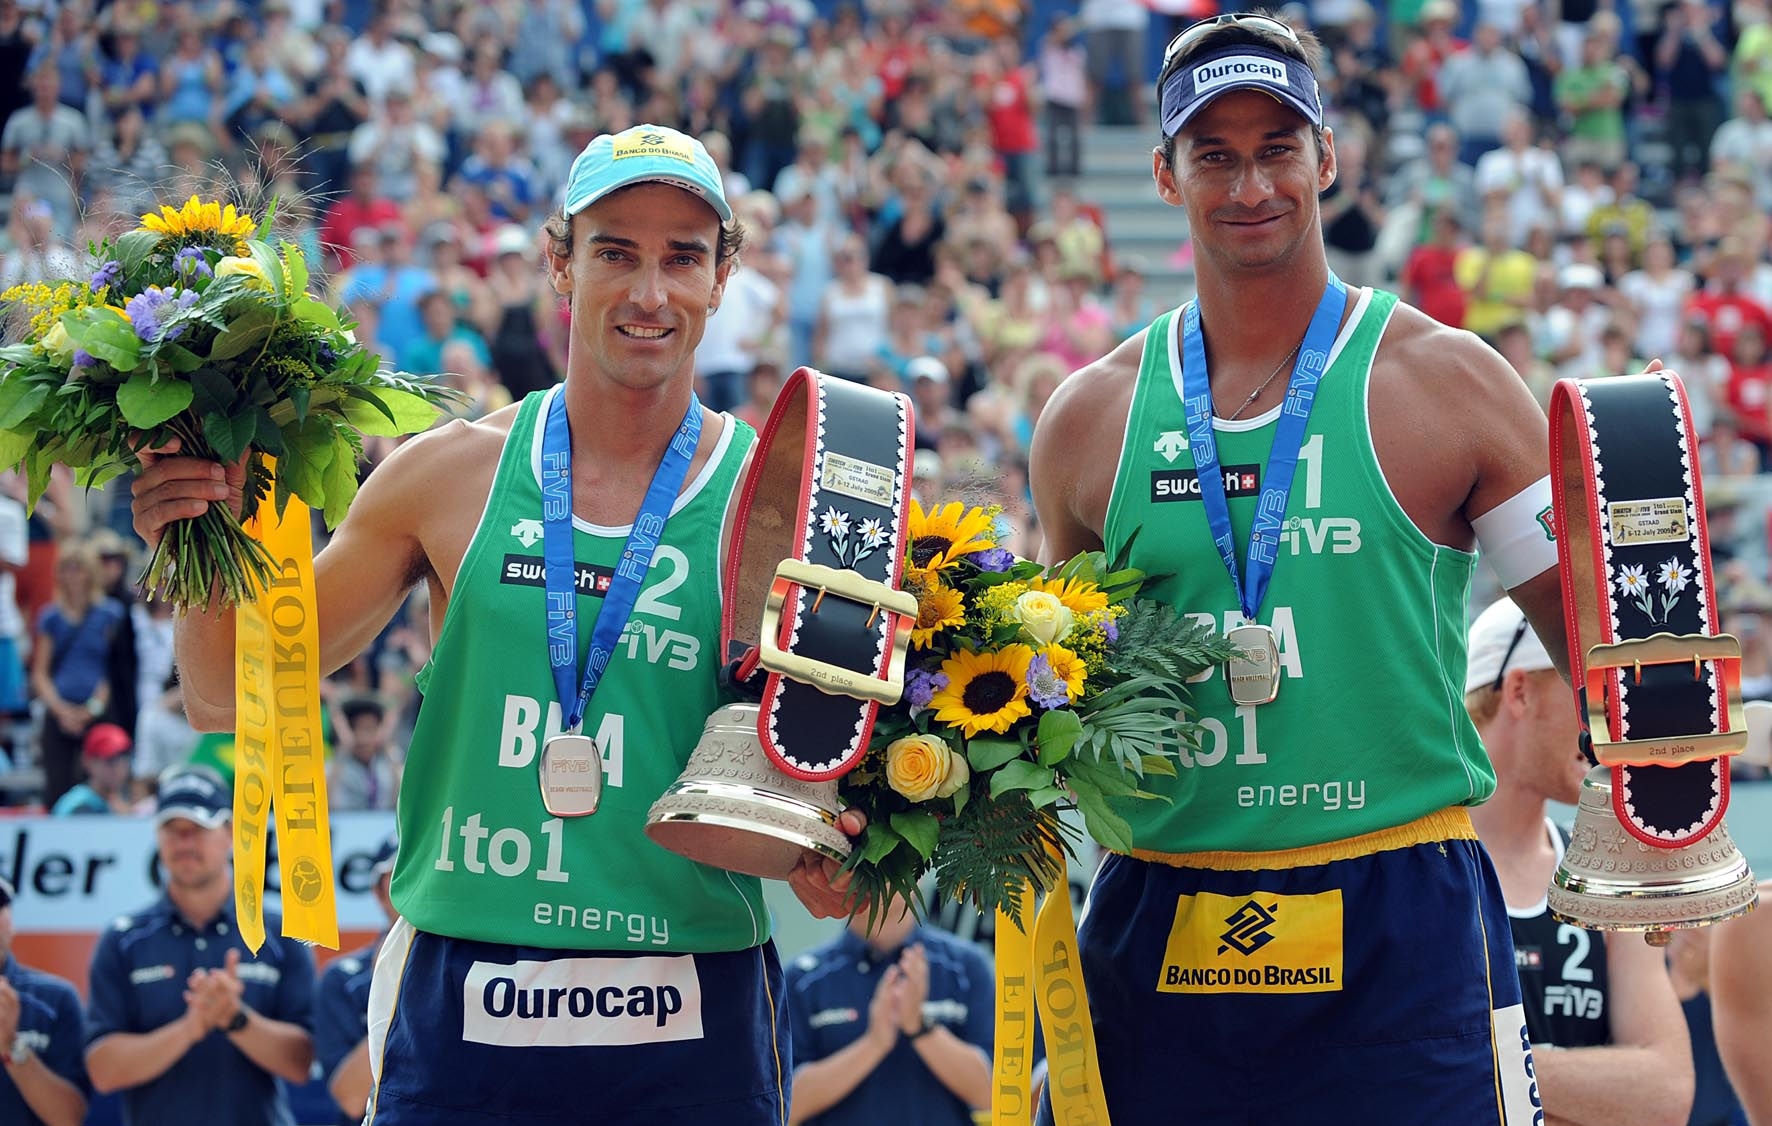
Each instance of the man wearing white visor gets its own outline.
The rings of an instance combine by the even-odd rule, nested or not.
[[[1327,267],[1318,197],[1336,178],[1334,132],[1324,123],[1314,37],[1257,12],[1196,23],[1171,41],[1159,79],[1163,135],[1151,159],[1157,197],[1185,211],[1196,262],[1197,297],[1064,382],[1038,424],[1030,474],[1049,561],[1099,548],[1165,580],[1145,589],[1228,636],[1241,655],[1193,686],[1202,742],[1149,782],[1167,800],[1125,803],[1134,849],[1108,857],[1095,880],[1079,937],[1106,1103],[1116,1126],[1182,1121],[1277,1126],[1401,1122],[1461,1126],[1531,1123],[1538,1109],[1504,903],[1467,811],[1494,792],[1494,775],[1462,706],[1466,601],[1478,545],[1555,655],[1565,648],[1555,546],[1548,532],[1547,422],[1525,386],[1494,350],[1378,290],[1344,286]]]

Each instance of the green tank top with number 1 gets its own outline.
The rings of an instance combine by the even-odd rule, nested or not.
[[[691,862],[654,844],[642,831],[649,805],[679,776],[711,713],[722,703],[717,682],[721,607],[718,567],[723,522],[755,431],[728,416],[712,456],[682,491],[665,526],[632,615],[584,718],[583,731],[595,738],[606,762],[602,808],[588,817],[553,818],[541,802],[537,759],[545,739],[561,730],[561,708],[547,656],[539,474],[541,425],[553,390],[528,395],[514,420],[483,515],[466,552],[431,660],[421,676],[424,701],[409,750],[399,800],[400,855],[391,891],[396,909],[420,930],[461,938],[554,949],[703,952],[745,949],[769,938],[770,924],[759,881]],[[573,534],[578,588],[578,683],[601,597],[625,546],[629,528],[597,527],[575,517]]]
[[[1297,849],[1398,826],[1449,806],[1481,802],[1494,790],[1494,776],[1461,700],[1466,663],[1465,613],[1475,556],[1430,542],[1403,511],[1379,469],[1368,426],[1367,398],[1371,363],[1396,302],[1394,294],[1360,290],[1318,387],[1285,512],[1272,580],[1256,618],[1277,633],[1282,673],[1278,699],[1267,705],[1234,707],[1221,668],[1192,686],[1200,724],[1199,748],[1181,756],[1176,777],[1147,779],[1170,802],[1123,802],[1138,850],[1156,853]],[[1172,311],[1157,318],[1148,332],[1103,536],[1110,558],[1132,540],[1131,565],[1167,577],[1144,590],[1221,632],[1243,620],[1237,595],[1210,534],[1188,445],[1179,371],[1180,315]],[[1280,410],[1256,418],[1214,423],[1239,562],[1243,563]]]

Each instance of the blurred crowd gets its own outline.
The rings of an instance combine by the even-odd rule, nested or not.
[[[914,396],[919,491],[1001,505],[1009,544],[1030,555],[1040,542],[1026,494],[1026,450],[1043,403],[1062,380],[1189,294],[1147,288],[1148,265],[1113,250],[1114,216],[1091,198],[1083,135],[1102,124],[1155,129],[1150,81],[1172,29],[1238,4],[1127,0],[583,0],[0,0],[0,92],[0,286],[75,273],[88,241],[129,228],[151,204],[219,194],[258,206],[276,198],[279,226],[327,268],[329,292],[393,366],[450,380],[471,418],[554,382],[564,369],[568,314],[542,272],[541,233],[574,155],[595,135],[650,121],[696,132],[714,155],[751,240],[696,356],[703,399],[759,423],[784,375],[803,364]],[[1392,286],[1432,315],[1489,339],[1543,400],[1556,377],[1627,373],[1656,357],[1685,376],[1713,501],[1712,533],[1732,616],[1750,642],[1749,691],[1772,698],[1764,463],[1772,452],[1772,19],[1767,0],[1316,0],[1279,9],[1326,43],[1325,91],[1340,171],[1322,206],[1331,261],[1349,282]],[[92,493],[61,479],[27,518],[19,480],[0,482],[0,741],[17,767],[0,801],[53,805],[91,770],[85,737],[97,724],[119,727],[134,747],[130,799],[146,798],[156,770],[193,755],[228,766],[229,742],[183,728],[166,611],[131,597],[144,552],[129,528],[126,482]],[[326,690],[337,757],[335,807],[389,807],[428,644],[424,607],[415,602]],[[1171,271],[1190,260],[1179,210]],[[392,447],[372,438],[365,473]]]
[[[1156,129],[1150,81],[1174,29],[1239,4],[1176,0],[0,0],[0,286],[77,275],[87,242],[128,229],[153,205],[218,194],[256,207],[274,198],[282,232],[325,266],[330,296],[393,366],[449,380],[473,418],[555,382],[566,368],[567,312],[543,275],[541,234],[574,157],[593,137],[647,121],[695,132],[717,160],[750,240],[696,356],[703,401],[760,425],[784,376],[803,364],[914,396],[919,494],[1001,506],[1007,544],[1030,556],[1040,543],[1026,491],[1027,448],[1043,405],[1061,381],[1191,294],[1148,287],[1149,265],[1113,249],[1114,215],[1091,197],[1085,135],[1100,125]],[[1625,374],[1656,358],[1684,376],[1698,433],[1726,628],[1743,639],[1743,692],[1772,700],[1772,605],[1767,518],[1772,489],[1772,0],[1313,0],[1280,9],[1328,47],[1324,89],[1340,170],[1322,205],[1330,261],[1349,283],[1390,286],[1431,315],[1489,340],[1544,402],[1555,379]],[[17,474],[0,474],[0,806],[65,813],[150,812],[162,771],[192,761],[232,776],[232,736],[198,734],[185,722],[167,609],[133,593],[146,549],[129,528],[127,482],[90,492],[59,476],[30,514]],[[430,641],[423,587],[365,655],[326,682],[333,810],[392,809]],[[1168,277],[1190,260],[1180,211]],[[369,438],[367,474],[392,444]]]

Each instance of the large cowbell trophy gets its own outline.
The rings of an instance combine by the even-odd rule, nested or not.
[[[1557,383],[1551,400],[1551,453],[1555,518],[1572,676],[1593,768],[1584,780],[1571,841],[1548,892],[1548,908],[1559,919],[1590,929],[1641,931],[1652,945],[1666,944],[1672,930],[1709,925],[1752,910],[1757,898],[1754,876],[1722,824],[1729,795],[1729,758],[1747,747],[1748,733],[1740,696],[1740,642],[1720,632],[1695,438],[1683,385],[1671,372]]]
[[[726,571],[723,641],[734,685],[759,701],[730,704],[714,712],[680,778],[650,808],[645,831],[656,843],[698,862],[761,877],[784,879],[807,852],[842,861],[852,848],[838,821],[837,779],[862,761],[879,705],[895,704],[902,695],[905,663],[918,608],[915,596],[899,590],[908,519],[913,417],[909,398],[799,368],[784,385],[760,437],[743,489]]]

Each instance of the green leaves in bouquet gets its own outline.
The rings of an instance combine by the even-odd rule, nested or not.
[[[1074,831],[1061,820],[1057,809],[1051,805],[1035,808],[1024,791],[1011,791],[997,801],[970,801],[963,812],[943,822],[934,858],[939,894],[970,902],[984,912],[1004,911],[1016,927],[1025,931],[1017,894],[1023,880],[1031,881],[1038,890],[1050,891],[1060,883],[1063,856],[1074,856]]]

